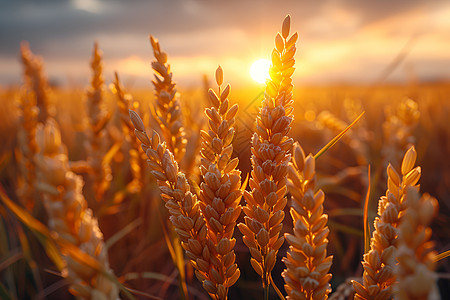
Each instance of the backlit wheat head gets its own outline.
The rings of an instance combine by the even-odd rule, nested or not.
[[[388,106],[385,110],[386,121],[381,125],[383,126],[384,144],[382,152],[386,165],[389,163],[396,165],[399,163],[405,150],[415,144],[416,140],[414,133],[415,128],[417,127],[420,116],[420,113],[418,103],[411,99],[407,98],[401,101],[397,107]]]
[[[119,77],[117,72],[115,72],[115,77],[114,81],[110,86],[110,88],[117,97],[117,101],[118,111],[122,129],[123,137],[127,143],[128,146],[129,164],[132,176],[132,181],[127,185],[131,191],[140,191],[146,184],[143,179],[148,175],[143,172],[147,172],[145,164],[145,153],[139,152],[140,143],[137,139],[132,137],[130,133],[134,132],[134,127],[129,116],[129,109],[138,110],[139,108],[139,103],[133,99],[131,95],[125,92],[120,82]]]
[[[250,183],[251,192],[245,191],[244,196],[247,205],[243,208],[246,215],[244,223],[240,223],[238,226],[243,235],[244,242],[249,248],[251,256],[251,263],[254,269],[262,278],[263,287],[268,286],[270,273],[275,266],[277,253],[284,241],[284,237],[280,235],[284,214],[283,210],[287,202],[285,195],[287,190],[286,183],[286,177],[293,140],[287,136],[293,118],[292,81],[291,76],[294,71],[294,55],[296,51],[295,43],[298,37],[296,33],[289,38],[290,24],[290,15],[283,21],[282,34],[278,33],[275,39],[276,46],[272,53],[272,65],[270,69],[270,78],[267,82],[265,97],[257,117],[256,130],[252,139],[252,169]]]
[[[236,241],[233,237],[234,229],[241,210],[240,201],[242,194],[240,188],[241,182],[240,171],[235,169],[239,162],[238,158],[230,159],[233,152],[232,142],[234,135],[235,116],[238,110],[237,104],[230,106],[227,96],[230,90],[230,84],[221,90],[223,75],[221,67],[216,70],[216,81],[219,87],[218,95],[211,88],[208,95],[213,106],[205,111],[209,119],[209,132],[202,131],[201,171],[204,181],[200,186],[201,188],[199,196],[201,209],[208,228],[207,245],[210,255],[210,259],[212,266],[211,277],[217,299],[226,299],[229,287],[235,283],[239,277],[240,272],[235,261],[236,256],[233,249]]]
[[[331,287],[329,283],[331,276],[329,272],[332,262],[332,256],[327,256],[328,236],[329,230],[327,226],[328,216],[322,212],[325,195],[322,190],[315,191],[316,176],[315,169],[315,158],[310,154],[305,158],[304,151],[297,142],[293,148],[293,159],[289,166],[289,175],[288,188],[292,198],[292,206],[290,211],[293,221],[294,234],[284,234],[290,245],[287,255],[283,260],[287,268],[282,274],[286,283],[285,288],[288,294],[287,299],[326,299],[331,291]]]
[[[38,120],[44,123],[49,115],[48,90],[48,86],[47,79],[44,74],[43,66],[43,62],[42,58],[34,55],[31,51],[27,42],[22,42],[21,47],[21,54],[22,64],[24,68],[24,78],[25,88],[32,92],[36,100],[36,105],[39,111],[38,114]]]
[[[147,161],[152,171],[151,172],[157,179],[162,198],[170,214],[170,220],[174,227],[181,241],[187,257],[195,269],[195,273],[198,279],[202,282],[203,286],[213,299],[226,299],[227,287],[223,284],[215,284],[221,280],[222,276],[214,266],[220,266],[222,262],[217,261],[217,257],[214,256],[216,251],[214,245],[210,252],[208,237],[208,228],[201,212],[200,205],[196,195],[191,193],[191,189],[185,175],[180,171],[177,163],[165,142],[161,142],[159,135],[154,131],[150,139],[145,131],[144,125],[138,114],[130,110],[130,117],[135,127],[135,131],[136,137],[142,142],[141,146],[148,158]],[[226,243],[226,238],[219,253],[223,253],[222,249],[231,250],[231,243]],[[234,260],[234,255],[231,251],[232,255],[223,258],[225,265],[231,266],[226,259]],[[228,282],[232,284],[233,283],[230,279]]]
[[[159,41],[152,36],[150,36],[150,40],[156,60],[152,62],[152,67],[155,72],[153,83],[155,88],[156,101],[155,110],[155,117],[158,122],[165,141],[168,148],[174,155],[177,162],[181,162],[184,156],[186,144],[185,131],[183,126],[182,111],[180,105],[179,96],[175,88],[175,84],[172,79],[173,75],[167,62],[167,54],[161,50]]]
[[[34,55],[29,48],[28,43],[24,42],[21,45],[21,57],[24,70],[24,83],[19,98],[19,106],[20,114],[19,128],[17,137],[18,143],[16,154],[18,158],[19,167],[21,176],[19,176],[17,192],[21,201],[26,208],[31,211],[35,205],[36,194],[34,193],[35,175],[35,167],[34,158],[38,150],[35,139],[36,129],[39,122],[45,122],[48,115],[47,83],[43,73],[43,63],[41,58]]]
[[[48,226],[64,243],[68,243],[98,261],[103,271],[96,270],[85,264],[79,258],[71,256],[71,252],[65,253],[64,246],[61,250],[67,266],[62,274],[68,279],[71,285],[70,292],[81,299],[110,299],[114,300],[118,298],[118,290],[115,284],[108,279],[103,272],[109,273],[113,277],[112,272],[109,268],[108,257],[103,241],[103,236],[98,226],[97,220],[89,208],[82,193],[83,181],[81,177],[70,171],[67,154],[65,147],[61,142],[61,137],[57,124],[53,119],[49,119],[44,127],[41,123],[37,130],[36,138],[40,151],[36,158],[38,182],[38,186],[43,195],[44,203],[49,217]]]
[[[396,262],[395,260],[397,250],[399,217],[407,207],[405,200],[405,195],[408,187],[416,187],[421,175],[421,167],[414,167],[417,155],[414,147],[411,147],[404,156],[401,167],[401,176],[390,164],[387,169],[388,179],[388,189],[385,196],[381,197],[378,204],[378,216],[374,222],[375,229],[372,235],[370,251],[364,255],[364,259],[362,263],[364,268],[363,283],[353,282],[356,292],[355,299],[390,299],[392,296],[392,286],[395,281],[395,275],[394,270]]]
[[[394,288],[395,298],[400,300],[413,299],[440,299],[439,293],[436,282],[437,280],[437,275],[434,271],[435,262],[437,253],[433,249],[435,244],[430,240],[432,231],[429,225],[438,212],[438,201],[433,197],[428,194],[421,195],[416,187],[408,187],[405,196],[405,203],[407,207],[400,215],[400,224],[398,228],[397,258],[398,264],[395,269],[397,282]]]
[[[19,126],[17,134],[17,146],[16,153],[20,175],[18,179],[17,193],[20,200],[27,209],[31,211],[35,205],[35,195],[34,190],[35,186],[35,167],[34,158],[38,151],[35,136],[38,123],[38,114],[39,110],[36,105],[36,99],[32,91],[22,91],[19,101],[20,101],[19,106],[20,117],[18,124]]]
[[[106,114],[103,96],[104,82],[102,75],[103,70],[102,61],[102,54],[98,47],[98,43],[95,43],[91,63],[91,67],[93,74],[91,80],[91,85],[88,91],[87,108],[89,127],[89,132],[88,140],[85,145],[88,158],[88,162],[92,169],[91,176],[94,182],[95,196],[96,200],[100,201],[104,193],[108,187],[112,178],[111,169],[109,164],[103,164],[103,157],[107,150],[106,147],[106,133],[104,128],[109,118],[107,112]]]

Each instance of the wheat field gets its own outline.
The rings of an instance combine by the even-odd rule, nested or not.
[[[102,45],[94,42],[91,60],[85,64],[91,74],[89,86],[66,88],[51,85],[47,79],[45,59],[32,52],[32,46],[24,41],[21,46],[22,81],[15,86],[0,88],[0,135],[3,141],[0,147],[0,299],[400,299],[450,299],[450,169],[449,82],[397,84],[305,86],[295,86],[297,48],[301,52],[301,36],[293,28],[296,21],[288,15],[273,32],[273,49],[267,49],[272,61],[264,88],[232,88],[226,69],[219,66],[206,74],[203,83],[188,89],[177,88],[177,74],[171,70],[171,54],[162,41],[150,35],[148,41],[149,68],[155,74],[146,88],[130,88],[122,82],[119,68],[110,83],[105,78]]]

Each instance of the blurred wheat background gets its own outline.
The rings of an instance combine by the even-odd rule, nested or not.
[[[339,0],[322,2],[270,1],[215,2],[199,1],[46,1],[39,3],[31,1],[0,1],[0,185],[0,299],[263,299],[390,299],[450,299],[450,229],[450,95],[450,4],[445,1],[380,1],[371,3]],[[365,112],[334,146],[321,153],[321,149]]]

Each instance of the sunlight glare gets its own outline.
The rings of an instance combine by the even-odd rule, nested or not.
[[[269,60],[265,59],[258,59],[251,65],[250,72],[252,79],[259,83],[265,83],[267,79],[271,78],[270,77],[269,74],[269,70],[271,63]]]

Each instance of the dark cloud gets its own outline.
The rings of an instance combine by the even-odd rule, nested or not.
[[[287,13],[291,13],[298,27],[319,15],[322,7],[334,2],[338,6],[361,14],[364,23],[368,22],[397,13],[416,4],[420,4],[420,1],[366,1],[350,0],[314,2],[284,1],[134,1],[92,1],[99,4],[99,11],[84,11],[75,7],[76,1],[21,1],[2,1],[0,13],[0,35],[2,42],[0,49],[0,55],[10,54],[17,51],[20,40],[27,40],[37,49],[46,49],[45,44],[54,41],[58,41],[65,51],[64,45],[69,45],[73,50],[73,44],[80,39],[93,38],[97,36],[129,34],[146,36],[149,32],[162,37],[166,34],[175,33],[190,33],[196,30],[210,29],[216,27],[240,28],[252,33],[265,32],[274,28]],[[78,44],[79,50],[85,50],[89,46]],[[51,55],[57,55],[60,51],[56,51]]]
[[[57,55],[65,50],[75,50],[72,44],[78,44],[77,50],[85,51],[88,46],[76,43],[80,40],[93,39],[97,36],[129,34],[146,36],[149,32],[161,37],[167,34],[176,33],[180,34],[217,27],[239,28],[252,33],[256,33],[271,31],[287,13],[291,13],[298,28],[304,23],[320,14],[322,7],[333,3],[346,9],[356,11],[362,15],[365,23],[395,13],[421,1],[359,1],[355,0],[314,2],[306,1],[180,1],[92,1],[99,4],[99,11],[85,11],[76,8],[75,1],[21,1],[2,1],[0,13],[0,35],[2,42],[0,49],[0,55],[10,54],[17,51],[20,40],[27,40],[38,50],[43,49],[50,51],[44,45],[52,41],[59,42],[62,49],[50,55]],[[65,49],[64,45],[70,46]]]

